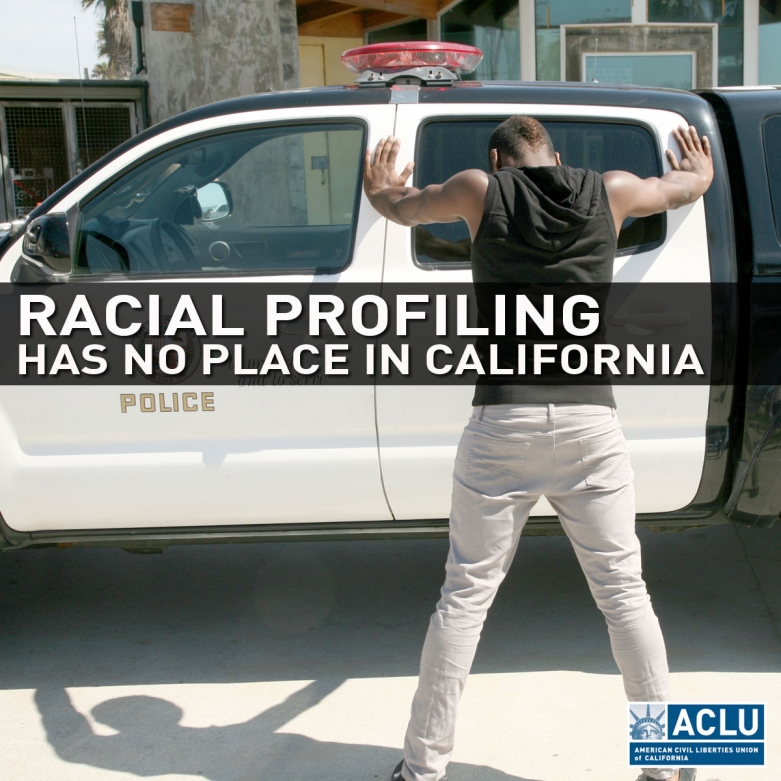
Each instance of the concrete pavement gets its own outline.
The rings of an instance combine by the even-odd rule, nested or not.
[[[442,581],[446,540],[176,547],[161,555],[135,556],[113,549],[32,550],[0,555],[0,779],[11,781],[205,778],[214,781],[384,781],[399,758],[424,632]],[[638,774],[626,766],[626,729],[622,685],[611,657],[604,621],[594,606],[566,537],[530,537],[523,540],[517,559],[492,609],[462,705],[451,781],[628,781]],[[643,532],[645,575],[667,639],[675,700],[767,702],[767,766],[763,769],[702,769],[697,781],[775,781],[781,774],[781,526],[768,531],[721,526],[674,535]]]

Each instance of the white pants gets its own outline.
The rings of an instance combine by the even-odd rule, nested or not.
[[[669,701],[669,677],[663,637],[642,577],[640,547],[636,532],[633,475],[623,434],[614,409],[604,405],[495,405],[476,408],[460,442],[455,465],[450,530],[450,549],[441,597],[432,616],[422,654],[419,681],[405,738],[403,776],[408,781],[438,781],[443,778],[452,752],[457,708],[488,610],[512,562],[524,524],[538,498],[546,495],[571,541],[594,598],[607,623],[613,654],[622,675],[629,701]],[[644,773],[654,779],[670,779],[677,769],[648,768]]]

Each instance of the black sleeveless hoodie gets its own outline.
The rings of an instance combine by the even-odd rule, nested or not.
[[[471,262],[480,322],[489,324],[494,322],[494,296],[498,291],[510,298],[527,291],[529,283],[599,283],[607,289],[612,279],[617,237],[607,195],[599,172],[562,166],[504,168],[490,177],[482,220],[471,249]],[[525,384],[501,383],[501,378],[482,376],[478,379],[473,405],[514,404],[580,403],[616,405],[610,384],[593,385],[558,383],[554,385]],[[478,338],[476,347],[484,366],[488,366],[488,338]],[[517,358],[505,343],[503,351],[503,365],[517,367]]]

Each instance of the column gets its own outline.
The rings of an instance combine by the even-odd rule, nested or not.
[[[642,25],[647,23],[648,17],[647,0],[632,0],[631,17],[631,23],[634,25]]]
[[[759,84],[759,0],[744,0],[744,24],[743,55],[744,59],[743,66],[743,85],[752,86]]]
[[[535,0],[519,0],[519,25],[521,65],[520,72],[522,81],[536,81],[536,32],[535,9]]]

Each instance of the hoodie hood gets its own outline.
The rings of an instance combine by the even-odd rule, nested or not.
[[[515,229],[527,243],[538,249],[553,252],[565,249],[576,241],[587,224],[596,216],[600,202],[602,186],[601,176],[595,171],[562,166],[503,168],[495,175],[502,200]]]

